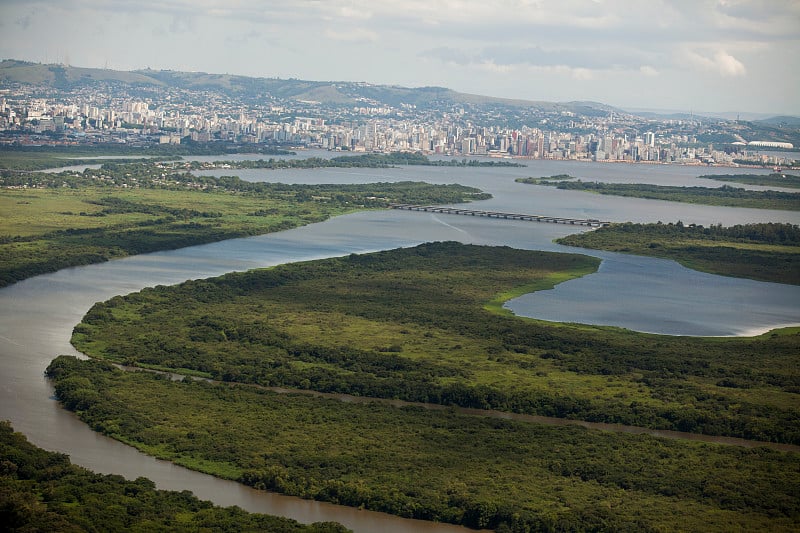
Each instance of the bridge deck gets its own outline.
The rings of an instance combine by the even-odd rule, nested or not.
[[[538,215],[500,212],[475,210],[437,206],[430,206],[410,204],[390,204],[389,208],[403,210],[462,215],[467,216],[480,216],[492,218],[496,218],[565,224],[579,225],[593,227],[609,226],[610,222],[593,219],[580,219]]]

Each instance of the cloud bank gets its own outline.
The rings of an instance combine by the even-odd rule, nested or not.
[[[687,108],[739,105],[743,102],[765,102],[782,112],[800,112],[795,94],[800,93],[800,1],[788,0],[561,0],[557,2],[541,0],[408,0],[401,2],[370,0],[115,0],[5,0],[0,5],[3,34],[0,38],[0,57],[56,62],[68,56],[75,65],[199,70],[261,76],[343,79],[405,85],[438,85],[468,92],[529,99],[596,99],[620,106]]]

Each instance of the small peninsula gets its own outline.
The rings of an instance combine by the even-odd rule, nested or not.
[[[700,187],[668,186],[645,184],[607,183],[581,180],[567,175],[537,178],[519,178],[514,181],[520,183],[555,187],[559,189],[588,192],[598,194],[659,200],[707,205],[767,209],[790,210],[800,210],[800,193],[773,191],[753,191],[725,185],[718,188]]]
[[[593,272],[599,261],[588,256],[433,242],[412,248],[297,263],[145,290],[96,304],[73,332],[73,345],[95,359],[58,358],[47,368],[59,401],[95,429],[160,458],[263,489],[423,519],[445,521],[474,527],[518,531],[554,528],[558,524],[625,529],[658,529],[679,520],[688,527],[722,531],[734,522],[754,529],[791,530],[796,514],[798,454],[759,447],[751,449],[484,416],[440,407],[449,406],[535,414],[800,444],[797,422],[797,331],[787,330],[747,339],[672,337],[642,334],[614,328],[551,323],[517,317],[501,307],[508,298]],[[125,372],[111,363],[184,374],[182,381],[147,372]],[[371,397],[421,402],[432,407],[398,406],[368,401]]]
[[[706,227],[698,225],[685,225],[680,222],[674,223],[652,223],[648,224],[618,223],[587,232],[565,236],[555,241],[564,245],[672,259],[690,268],[715,274],[796,285],[800,284],[800,228],[796,225],[776,223],[745,224],[728,227],[717,225]]]

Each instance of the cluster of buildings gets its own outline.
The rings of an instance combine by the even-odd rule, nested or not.
[[[349,106],[334,106],[310,101],[278,100],[267,95],[258,104],[246,103],[217,91],[170,88],[127,90],[85,88],[59,94],[56,90],[46,94],[32,87],[20,86],[13,89],[0,89],[0,143],[46,144],[121,143],[134,145],[158,143],[178,144],[190,141],[201,143],[218,141],[312,147],[333,150],[364,152],[408,151],[458,156],[518,157],[539,159],[698,164],[733,164],[739,162],[782,165],[792,164],[794,154],[762,154],[767,147],[740,142],[727,144],[698,142],[698,132],[709,130],[699,121],[650,121],[631,115],[580,116],[562,109],[541,113],[529,124],[511,126],[498,115],[495,124],[478,124],[479,120],[493,121],[492,116],[477,118],[460,104],[439,112],[419,111],[412,105],[391,106],[367,102]]]

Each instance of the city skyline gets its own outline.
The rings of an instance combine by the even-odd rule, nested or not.
[[[553,3],[519,0],[505,0],[492,3],[454,0],[426,2],[411,0],[401,3],[350,1],[271,1],[268,6],[254,0],[233,2],[173,0],[132,2],[92,0],[7,0],[0,8],[0,57],[125,70],[149,68],[316,80],[343,80],[414,87],[436,85],[468,93],[515,99],[555,101],[594,100],[625,109],[658,109],[694,112],[783,114],[800,115],[800,69],[796,58],[800,56],[800,3],[789,1],[660,1],[643,4],[629,1],[577,0]]]

